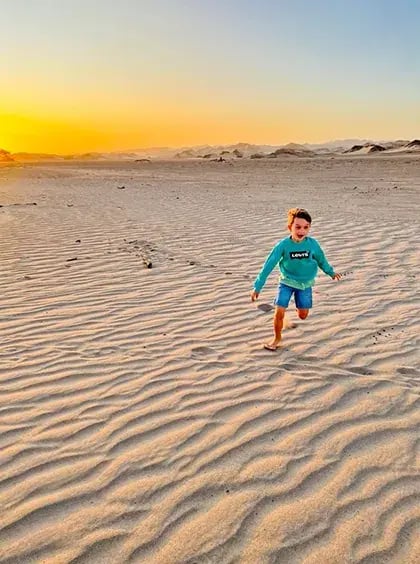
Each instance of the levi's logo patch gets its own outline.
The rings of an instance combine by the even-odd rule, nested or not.
[[[304,251],[291,251],[289,254],[291,259],[302,259],[309,258],[310,256],[310,252],[306,250]]]

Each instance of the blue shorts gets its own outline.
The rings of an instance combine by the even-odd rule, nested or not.
[[[274,302],[275,306],[287,308],[289,304],[291,298],[294,293],[295,306],[299,309],[312,309],[312,288],[310,287],[304,290],[297,289],[286,285],[287,284],[280,283],[277,296]]]

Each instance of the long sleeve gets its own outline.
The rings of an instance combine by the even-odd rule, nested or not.
[[[334,270],[327,260],[323,251],[321,247],[317,241],[316,244],[317,247],[314,255],[314,257],[320,269],[326,274],[331,277],[334,276]]]
[[[261,270],[256,279],[254,284],[254,288],[257,292],[261,291],[265,283],[267,278],[274,268],[279,262],[282,257],[283,247],[282,241],[278,242],[270,253],[265,262]]]

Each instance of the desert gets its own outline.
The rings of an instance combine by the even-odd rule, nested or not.
[[[270,563],[411,563],[420,562],[419,253],[420,153],[399,148],[369,152],[363,144],[352,152],[320,154],[277,153],[276,158],[237,158],[233,153],[202,158],[155,158],[21,162],[5,151],[0,170],[1,284],[0,421],[0,561],[6,563]],[[298,320],[291,306],[281,348],[272,354],[261,347],[270,333],[277,274],[273,272],[257,303],[249,301],[254,279],[273,244],[286,235],[286,210],[295,206],[307,208],[313,216],[312,232],[343,279],[334,283],[321,272],[314,290],[314,309],[307,321]]]

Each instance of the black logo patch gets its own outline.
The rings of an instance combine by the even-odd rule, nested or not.
[[[306,250],[307,251],[291,251],[289,254],[291,259],[302,259],[309,258],[310,256],[310,252]]]

